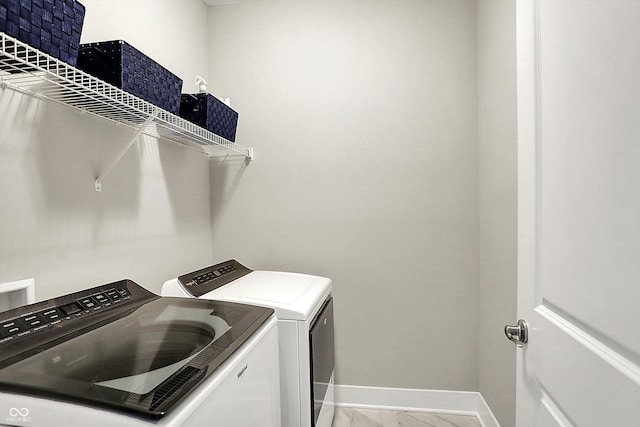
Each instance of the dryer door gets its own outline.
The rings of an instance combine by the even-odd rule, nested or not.
[[[312,426],[316,425],[329,385],[334,369],[334,325],[333,300],[331,297],[326,303],[312,324],[310,332],[311,374],[311,401],[313,418],[312,419]]]

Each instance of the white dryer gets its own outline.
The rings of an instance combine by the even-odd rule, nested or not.
[[[332,281],[327,278],[297,273],[266,271],[252,271],[234,260],[222,263],[183,275],[165,282],[160,293],[164,296],[174,296],[193,297],[250,304],[273,308],[278,319],[278,329],[280,356],[280,378],[283,427],[331,427],[334,411],[334,334],[333,301],[331,296]]]

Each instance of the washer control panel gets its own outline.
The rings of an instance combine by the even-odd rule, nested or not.
[[[70,321],[74,321],[93,314],[106,313],[127,300],[144,298],[148,292],[145,290],[141,293],[138,286],[132,287],[133,282],[126,280],[57,298],[13,309],[0,314],[0,344],[4,344],[34,333],[56,327],[60,328],[64,326]]]
[[[199,297],[213,290],[231,282],[251,272],[252,271],[235,260],[231,260],[179,276],[178,280],[180,284],[184,289],[195,297]]]

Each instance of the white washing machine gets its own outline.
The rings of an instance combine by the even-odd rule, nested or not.
[[[128,280],[117,282],[0,313],[0,425],[43,427],[57,426],[130,427],[200,427],[206,425],[255,427],[260,426],[281,427],[279,392],[279,356],[276,318],[272,309],[235,303],[181,298],[160,298]]]
[[[193,272],[165,282],[160,293],[164,296],[186,296],[258,305],[273,308],[277,316],[280,353],[282,420],[284,427],[331,427],[334,411],[334,354],[332,282],[328,278],[296,273],[265,271],[252,271],[234,260],[225,262]]]

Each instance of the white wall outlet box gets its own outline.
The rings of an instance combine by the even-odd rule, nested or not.
[[[0,312],[6,311],[10,309],[33,303],[35,303],[35,279],[33,278],[26,279],[12,282],[9,282],[0,284]]]

